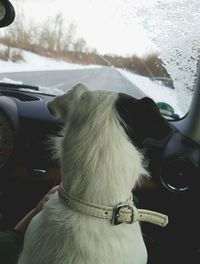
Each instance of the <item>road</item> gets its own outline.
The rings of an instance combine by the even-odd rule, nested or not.
[[[109,90],[117,92],[121,92],[129,94],[138,99],[144,97],[145,95],[141,90],[128,80],[118,71],[114,68],[106,67],[99,68],[93,68],[74,70],[66,70],[44,71],[21,72],[11,73],[0,73],[0,81],[4,78],[10,79],[14,81],[21,81],[25,84],[29,84],[44,87],[49,89],[51,93],[56,89],[61,89],[59,90],[65,91],[69,90],[78,83],[82,83],[86,85],[89,89],[94,90]]]

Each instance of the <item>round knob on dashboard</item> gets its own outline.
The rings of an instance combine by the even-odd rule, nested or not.
[[[169,190],[175,192],[181,192],[189,190],[191,187],[195,185],[195,181],[197,181],[198,177],[197,178],[198,172],[198,168],[192,161],[187,158],[183,156],[171,156],[165,160],[161,169],[161,176],[160,176],[162,184]]]

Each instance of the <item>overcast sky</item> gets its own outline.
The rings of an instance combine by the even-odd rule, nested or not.
[[[62,13],[66,21],[66,23],[73,22],[77,25],[77,33],[86,40],[89,46],[96,49],[102,53],[109,53],[125,55],[131,55],[135,53],[138,55],[142,55],[156,50],[155,46],[149,39],[147,33],[139,22],[139,19],[137,15],[138,9],[142,7],[143,5],[151,7],[156,0],[11,0],[16,6],[23,4],[27,17],[32,17],[34,20],[39,21],[45,20],[46,18],[57,14]]]

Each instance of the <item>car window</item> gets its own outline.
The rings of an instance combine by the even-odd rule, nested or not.
[[[109,0],[105,1],[99,0],[45,0],[41,1],[35,0],[12,0],[17,15],[14,24],[0,31],[0,82],[13,82],[18,84],[22,83],[40,86],[40,92],[57,95],[66,91],[78,82],[82,82],[93,89],[108,89],[128,93],[133,96],[138,97],[148,96],[154,99],[166,117],[183,117],[189,109],[194,88],[199,50],[199,42],[198,38],[200,31],[198,23],[200,16],[200,9],[199,0]],[[93,81],[99,74],[100,80]]]

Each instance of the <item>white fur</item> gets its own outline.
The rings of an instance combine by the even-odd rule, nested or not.
[[[65,126],[62,133],[63,137],[56,143],[60,158],[61,166],[62,182],[65,189],[69,194],[86,201],[97,204],[113,206],[126,200],[130,195],[133,188],[141,175],[146,173],[142,165],[142,156],[136,148],[131,144],[119,122],[119,118],[115,109],[115,105],[118,95],[112,92],[97,91],[93,92],[89,91],[82,85],[78,85],[65,95],[56,97],[49,105],[56,117],[61,118],[65,121]],[[82,214],[65,207],[59,199],[56,192],[45,205],[42,211],[34,218],[29,226],[25,236],[24,248],[17,264],[136,264],[145,264],[147,260],[147,253],[143,240],[139,223],[129,224],[124,223],[113,227],[109,221]]]

